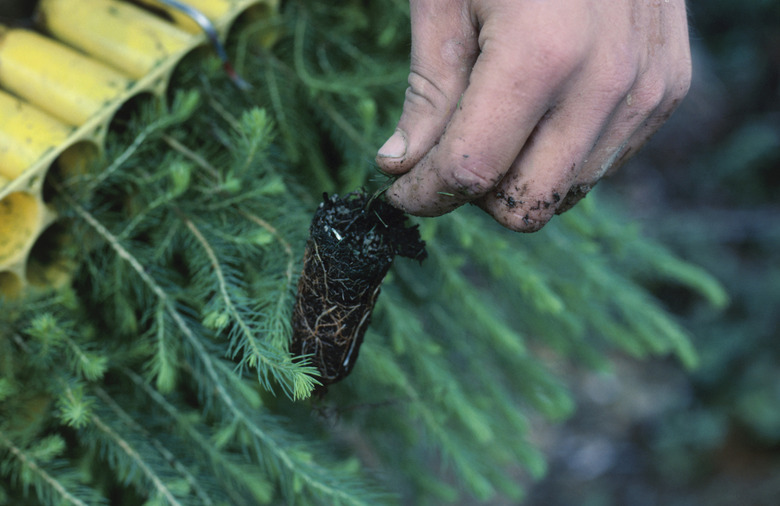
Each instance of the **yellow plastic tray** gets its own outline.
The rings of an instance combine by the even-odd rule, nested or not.
[[[207,45],[207,37],[192,19],[153,0],[142,0],[150,8],[119,0],[40,0],[36,29],[0,27],[0,297],[16,297],[32,286],[51,286],[63,280],[56,253],[42,250],[56,248],[63,230],[57,215],[43,196],[44,183],[53,170],[70,171],[102,151],[106,131],[117,110],[134,97],[142,93],[164,98],[172,71],[183,57],[197,47]],[[203,13],[211,22],[223,41],[238,16],[268,17],[275,13],[278,0],[189,0],[184,2]],[[159,15],[161,10],[169,14],[169,20]]]

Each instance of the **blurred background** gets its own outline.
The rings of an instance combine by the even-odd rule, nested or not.
[[[527,505],[772,505],[780,504],[780,271],[780,2],[773,0],[688,2],[694,65],[694,79],[690,93],[678,111],[637,157],[599,188],[599,198],[613,201],[640,223],[645,233],[656,237],[686,259],[705,267],[723,283],[732,298],[726,310],[714,310],[679,288],[661,285],[651,287],[692,332],[703,361],[691,375],[673,361],[633,361],[615,356],[615,377],[572,369],[572,385],[577,385],[578,413],[563,426],[540,425],[535,436],[551,460],[547,479],[530,487]]]

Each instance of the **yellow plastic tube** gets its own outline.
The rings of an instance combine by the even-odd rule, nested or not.
[[[186,0],[184,3],[197,10],[208,18],[212,22],[219,19],[229,12],[236,10],[236,4],[248,4],[252,2],[237,0]],[[171,7],[157,0],[141,0],[142,3],[158,8],[163,9],[174,21],[178,25],[185,30],[191,33],[199,33],[202,31],[201,27],[188,16],[179,10]]]
[[[49,213],[47,213],[41,200],[26,192],[14,192],[0,200],[0,265],[11,265],[24,258],[39,232],[49,220]]]
[[[129,3],[112,0],[42,0],[39,10],[44,28],[57,38],[114,67],[137,79],[146,75],[156,66],[185,51],[191,43],[192,36],[185,31],[140,8]]]
[[[0,297],[15,298],[21,293],[24,285],[21,277],[12,271],[6,271],[0,270]]]
[[[15,179],[19,176],[31,165],[51,150],[59,148],[68,138],[73,128],[55,119],[36,108],[17,98],[0,91],[0,116],[2,123],[0,130],[0,177],[10,181]]]
[[[20,29],[0,30],[0,87],[10,91],[70,125],[82,125],[108,103],[129,89],[133,81],[118,71],[94,60],[66,46],[28,30]]]

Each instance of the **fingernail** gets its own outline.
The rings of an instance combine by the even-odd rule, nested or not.
[[[385,143],[379,150],[378,155],[379,157],[388,158],[402,158],[406,153],[407,148],[406,144],[406,140],[404,136],[400,131],[396,131]]]

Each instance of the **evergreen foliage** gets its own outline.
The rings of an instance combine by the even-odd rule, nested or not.
[[[56,204],[68,221],[66,251],[79,265],[68,287],[0,305],[0,501],[51,504],[311,504],[439,503],[461,495],[486,501],[498,494],[521,498],[520,477],[545,473],[544,459],[527,439],[533,413],[560,421],[574,406],[555,364],[565,359],[607,369],[609,353],[616,350],[633,355],[674,354],[689,367],[697,362],[685,332],[642,286],[648,278],[687,285],[718,306],[726,300],[721,288],[700,269],[680,261],[590,198],[531,237],[508,232],[474,209],[465,208],[445,217],[419,221],[430,257],[423,265],[399,259],[384,286],[355,371],[322,401],[307,400],[313,388],[312,367],[292,361],[288,352],[291,310],[309,220],[323,191],[344,193],[363,185],[374,188],[385,184],[371,166],[374,151],[397,119],[408,62],[408,13],[401,1],[290,4],[278,20],[244,29],[232,42],[238,71],[255,86],[247,93],[236,92],[215,59],[182,67],[173,86],[178,90],[168,105],[150,104],[111,132],[104,164],[91,172],[52,182]],[[257,30],[282,34],[272,51],[252,43]]]

